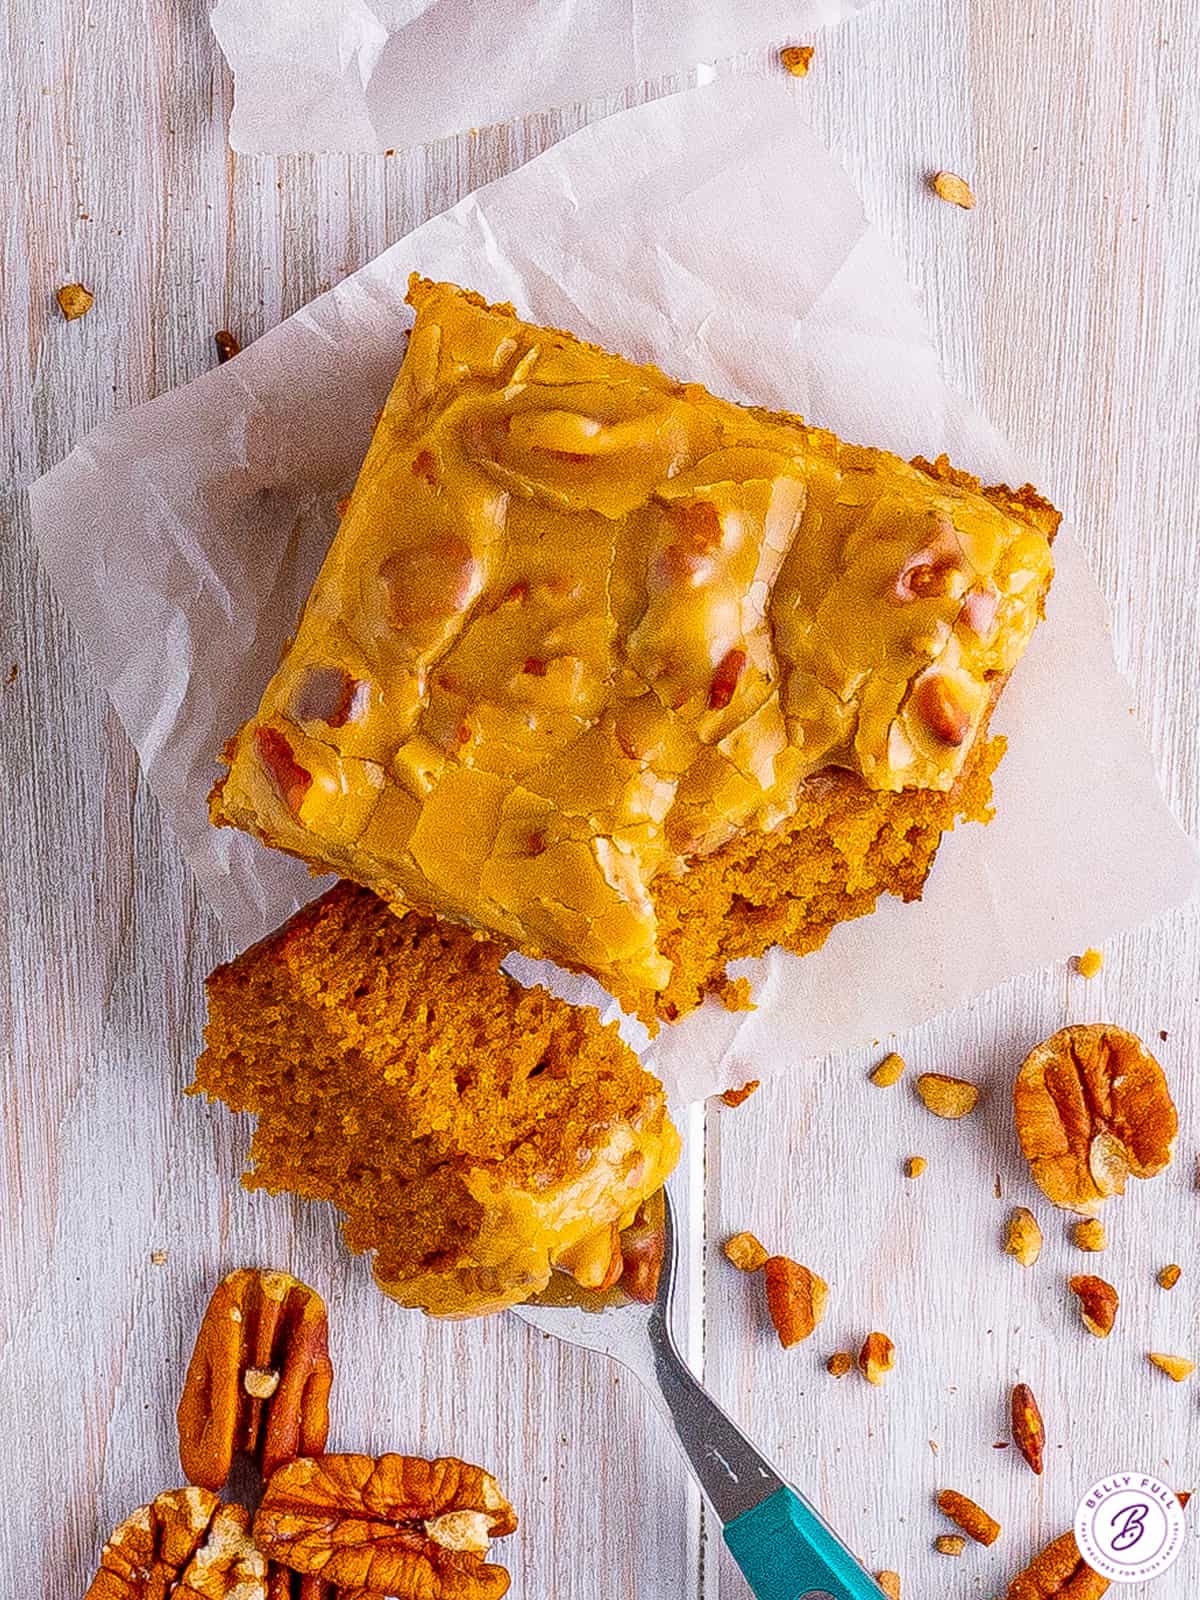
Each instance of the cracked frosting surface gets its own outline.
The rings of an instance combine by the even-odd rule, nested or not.
[[[489,931],[526,952],[589,971],[622,990],[662,990],[671,970],[657,943],[652,882],[750,831],[767,832],[791,816],[807,778],[841,768],[875,791],[952,788],[1003,680],[1032,636],[1052,573],[1050,542],[1058,515],[1032,491],[982,490],[962,473],[847,444],[795,418],[744,408],[516,316],[452,286],[413,279],[409,296],[417,315],[408,350],[348,507],[284,659],[254,716],[231,741],[212,816],[373,889],[396,908],[435,912]]]

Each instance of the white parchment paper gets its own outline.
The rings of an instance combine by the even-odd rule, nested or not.
[[[235,101],[230,130],[231,144],[240,151],[373,151],[400,147],[612,92],[631,84],[771,43],[809,42],[813,31],[863,7],[869,0],[219,0],[212,13],[212,26],[235,76]]]
[[[253,709],[301,606],[398,365],[411,316],[402,302],[409,270],[459,281],[522,311],[733,397],[796,410],[850,438],[911,454],[944,450],[991,482],[1028,475],[995,433],[946,385],[900,266],[868,221],[844,173],[802,122],[793,86],[728,82],[658,101],[591,126],[423,226],[230,362],[182,389],[104,424],[32,490],[35,530],[45,565],[84,638],[204,891],[239,943],[258,937],[320,888],[298,863],[207,821],[206,800],[224,738]],[[677,1092],[691,1098],[920,1021],[1012,975],[1077,951],[1186,899],[1198,888],[1197,853],[1167,811],[1112,656],[1103,603],[1070,533],[1061,533],[1048,617],[1003,697],[995,725],[1011,742],[997,779],[998,819],[947,837],[920,905],[883,904],[874,916],[837,928],[823,950],[800,961],[779,952],[749,966],[760,1008],[733,1016],[712,1005],[659,1036],[653,1058]],[[604,998],[594,984],[555,973],[555,988],[572,998]],[[512,968],[526,978],[545,971],[515,957]]]

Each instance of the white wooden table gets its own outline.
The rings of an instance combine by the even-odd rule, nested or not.
[[[224,140],[231,89],[198,0],[11,0],[0,12],[0,437],[0,729],[4,1083],[0,1519],[0,1593],[67,1600],[82,1593],[104,1533],[126,1511],[177,1479],[172,1412],[202,1298],[221,1271],[243,1262],[286,1264],[321,1287],[335,1317],[335,1445],[461,1454],[493,1467],[524,1515],[508,1558],[521,1600],[671,1600],[745,1592],[699,1518],[679,1464],[632,1384],[594,1359],[545,1342],[514,1319],[441,1327],[388,1307],[343,1252],[328,1210],[245,1194],[237,1185],[248,1129],[182,1095],[200,1037],[203,974],[230,953],[138,776],[129,748],[33,558],[22,488],[99,419],[190,378],[212,362],[211,331],[228,325],[248,341],[469,188],[514,166],[605,107],[576,108],[389,158],[233,159]],[[687,1160],[704,1191],[703,1292],[688,1311],[692,1345],[713,1387],[875,1566],[900,1568],[910,1597],[996,1595],[1036,1543],[1062,1531],[1091,1479],[1121,1467],[1157,1469],[1180,1488],[1200,1487],[1196,1388],[1174,1388],[1143,1361],[1147,1348],[1200,1353],[1200,1196],[1193,1187],[1200,1080],[1200,918],[1192,911],[1112,944],[1099,980],[1043,971],[899,1042],[914,1066],[960,1071],[988,1085],[985,1107],[965,1125],[934,1123],[903,1088],[881,1092],[865,1082],[869,1051],[765,1088],[742,1109],[695,1113]],[[886,0],[822,42],[808,85],[813,116],[912,269],[952,375],[1041,467],[1041,486],[1073,517],[1113,606],[1116,647],[1178,815],[1200,833],[1200,406],[1200,95],[1200,12],[1192,0]],[[1124,1293],[1118,1332],[1103,1346],[1077,1329],[1063,1279],[1085,1264],[1045,1206],[1046,1252],[1028,1275],[997,1249],[1008,1205],[1036,1201],[1011,1132],[1007,1086],[1025,1048],[1064,1022],[1108,1016],[1161,1043],[1185,1129],[1173,1172],[1113,1206],[1103,1271]],[[810,1344],[785,1355],[772,1341],[751,1283],[723,1262],[719,1241],[741,1226],[819,1269],[832,1283],[829,1319]],[[1002,1542],[954,1561],[932,1553],[934,1490],[949,1484],[977,1497],[1005,1524]],[[1047,1475],[1036,1482],[1002,1441],[1008,1388],[1020,1376],[1035,1387],[1051,1432]],[[875,1326],[896,1338],[900,1367],[885,1390],[826,1376],[822,1360]],[[971,176],[981,203],[969,217],[929,198],[921,176],[943,165]],[[68,327],[52,305],[54,288],[78,277],[97,292],[91,316]],[[1154,1597],[1181,1600],[1200,1589],[1195,1543]],[[1156,1289],[1154,1269],[1174,1259],[1186,1272],[1173,1296]],[[778,69],[765,53],[725,69],[753,75]],[[910,1152],[931,1163],[917,1184],[899,1175]]]

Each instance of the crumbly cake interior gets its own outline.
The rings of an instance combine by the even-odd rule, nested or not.
[[[211,815],[371,888],[394,907],[458,920],[522,951],[592,973],[642,1016],[671,1015],[699,998],[699,976],[776,926],[781,941],[803,949],[884,891],[917,894],[938,828],[979,806],[967,775],[997,695],[1041,617],[1058,514],[1031,489],[988,488],[950,467],[846,443],[794,416],[739,406],[455,288],[413,278],[416,326],[357,484],[292,642],[251,720],[230,740]],[[791,905],[770,881],[782,871]]]
[[[555,1256],[614,1219],[626,1225],[640,1201],[660,1187],[679,1150],[661,1086],[593,1009],[563,1004],[541,989],[523,989],[499,970],[505,951],[455,925],[412,914],[398,918],[370,892],[344,882],[208,980],[209,1018],[195,1087],[257,1117],[247,1185],[331,1201],[345,1214],[344,1231],[351,1250],[375,1252],[375,1275],[398,1299],[446,1315],[497,1309],[544,1286]]]
[[[672,1020],[697,1006],[707,991],[720,989],[727,962],[762,954],[777,944],[801,956],[819,948],[838,923],[870,913],[882,893],[907,901],[919,900],[942,836],[960,820],[986,823],[991,817],[991,775],[1003,752],[1003,739],[981,740],[951,792],[916,790],[884,795],[869,790],[851,774],[832,772],[810,780],[793,815],[771,835],[740,834],[712,856],[692,861],[686,874],[658,877],[653,887],[660,947],[671,963],[671,981],[656,998],[657,1014]]]

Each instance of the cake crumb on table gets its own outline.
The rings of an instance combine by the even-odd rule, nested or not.
[[[1087,979],[1095,977],[1102,970],[1104,959],[1102,952],[1090,946],[1083,954],[1075,958],[1075,968],[1078,974]]]

